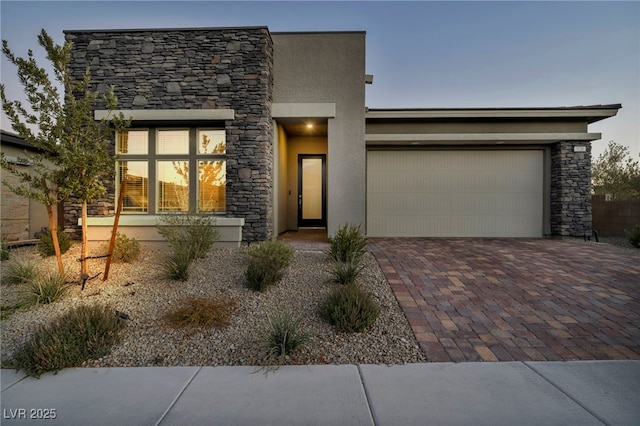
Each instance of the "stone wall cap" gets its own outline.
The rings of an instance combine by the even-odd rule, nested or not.
[[[324,34],[366,34],[366,30],[349,30],[341,31],[337,30],[335,31],[295,31],[273,32],[270,34],[275,35],[303,35]]]
[[[118,33],[141,32],[169,32],[200,31],[217,31],[240,30],[258,30],[263,29],[269,31],[268,26],[240,26],[236,27],[189,27],[167,28],[141,28],[119,29],[90,29],[68,30],[63,30],[63,34],[90,33]]]

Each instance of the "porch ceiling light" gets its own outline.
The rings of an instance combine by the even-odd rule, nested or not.
[[[311,123],[307,123],[306,126],[308,129],[311,129],[315,126]]]

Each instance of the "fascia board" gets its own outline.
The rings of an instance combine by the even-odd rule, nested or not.
[[[471,110],[415,110],[391,111],[393,110],[373,111],[370,110],[365,113],[365,119],[439,119],[498,118],[582,118],[587,119],[612,117],[617,114],[618,109],[578,109],[556,110],[552,109],[546,110],[477,110],[469,109]]]

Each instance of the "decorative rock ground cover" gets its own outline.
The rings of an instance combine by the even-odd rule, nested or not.
[[[365,259],[365,268],[359,280],[361,286],[373,294],[382,309],[375,324],[364,333],[342,334],[321,319],[317,308],[337,284],[330,282],[329,261],[324,253],[316,251],[297,251],[282,280],[261,294],[245,287],[244,276],[247,262],[240,249],[214,249],[206,257],[195,262],[190,279],[185,282],[164,279],[159,263],[166,252],[156,247],[144,247],[141,258],[132,264],[112,263],[108,281],[103,282],[100,277],[88,282],[84,291],[74,284],[62,299],[51,304],[19,309],[0,323],[2,338],[1,357],[4,366],[18,346],[27,340],[37,326],[46,324],[73,306],[96,303],[105,304],[129,316],[123,341],[106,357],[85,363],[89,367],[134,366],[174,366],[265,365],[265,355],[260,346],[260,335],[267,326],[266,311],[276,309],[302,316],[305,329],[313,335],[311,342],[287,359],[288,364],[348,364],[375,363],[394,364],[426,361],[417,343],[409,325],[375,259],[368,253]],[[237,309],[228,326],[222,329],[210,328],[177,328],[170,326],[164,316],[177,309],[185,299],[194,298],[229,298],[236,301]],[[68,275],[73,279],[79,276],[79,245],[75,244],[64,256]],[[56,271],[55,258],[40,259],[31,247],[12,252],[12,257],[35,256],[43,271]],[[19,296],[19,288],[2,283],[1,305],[12,305]],[[94,275],[104,269],[104,260],[93,260],[89,266]]]

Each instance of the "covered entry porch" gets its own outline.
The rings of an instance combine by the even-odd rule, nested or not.
[[[274,230],[276,235],[286,235],[290,236],[300,230],[313,230],[316,237],[320,233],[326,237],[327,233],[329,193],[328,177],[329,163],[329,123],[336,110],[332,103],[321,106],[302,108],[298,107],[294,109],[274,106]]]

